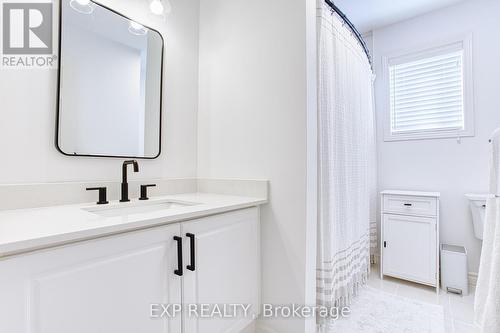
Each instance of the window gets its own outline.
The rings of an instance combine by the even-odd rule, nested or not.
[[[464,40],[458,42],[418,52],[385,58],[385,69],[388,85],[388,99],[387,108],[389,114],[385,136],[386,141],[454,137],[473,136],[472,94],[470,68],[470,42]]]

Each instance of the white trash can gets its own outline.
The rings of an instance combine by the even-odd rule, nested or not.
[[[463,296],[467,296],[469,292],[468,287],[467,253],[465,247],[443,244],[441,244],[441,284],[443,289],[447,292],[459,294]]]

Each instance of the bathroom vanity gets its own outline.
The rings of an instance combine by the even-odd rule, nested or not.
[[[381,279],[386,275],[435,287],[439,293],[439,200],[441,194],[434,192],[400,191],[382,191],[381,196]]]
[[[0,328],[0,332],[15,332],[86,333],[91,332],[150,333],[239,332],[249,325],[258,314],[260,301],[260,238],[259,205],[266,202],[266,198],[259,198],[201,193],[172,195],[154,198],[146,202],[113,203],[103,206],[83,204],[31,209],[23,209],[0,212]],[[187,311],[188,304],[246,304],[251,306],[246,317],[241,312],[230,318],[202,318]],[[179,305],[184,309],[171,318],[153,304]],[[152,313],[157,316],[163,314],[163,318],[151,318]]]
[[[94,168],[96,178],[106,181],[2,185],[0,215],[0,333],[237,333],[251,327],[260,309],[260,205],[267,202],[267,182],[258,195],[245,195],[255,187],[241,188],[238,181],[220,182],[191,178],[196,173],[195,144],[190,133],[182,137],[163,135],[166,129],[161,119],[174,123],[177,118],[170,115],[186,113],[186,104],[175,101],[171,109],[164,105],[164,98],[192,88],[182,82],[167,82],[170,87],[181,87],[167,95],[164,90],[164,37],[158,30],[138,22],[114,9],[92,1],[63,0],[59,2],[57,100],[55,147],[69,162],[65,164],[63,158],[51,160],[52,155],[42,157],[69,169],[72,180],[95,178],[76,174],[87,168]],[[139,172],[139,159],[154,160],[162,155],[162,144],[174,137],[175,141],[169,155],[156,163],[149,163],[149,173],[129,185],[128,171]],[[121,187],[109,174],[100,172],[117,159],[132,159],[123,162]],[[177,170],[188,169],[193,171],[175,173],[176,179],[164,179],[169,168]],[[171,72],[185,73],[188,68],[170,64]],[[178,143],[189,137],[188,149],[193,148],[192,152],[184,152],[185,146]],[[170,45],[183,55],[182,42]],[[166,159],[174,160],[181,157],[183,164],[165,163]],[[159,196],[149,197],[148,190],[151,186]],[[50,139],[36,137],[44,147]],[[223,189],[219,191],[203,191],[204,187]],[[185,130],[185,123],[172,125]],[[164,184],[179,184],[180,190]],[[133,16],[147,18],[138,11]],[[178,35],[171,40],[182,40]]]

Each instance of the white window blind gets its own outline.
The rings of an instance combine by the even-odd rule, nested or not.
[[[457,50],[450,52],[449,49],[446,53],[424,57],[416,60],[396,61],[389,64],[390,104],[390,129],[392,135],[426,132],[465,130],[464,99],[464,50]]]

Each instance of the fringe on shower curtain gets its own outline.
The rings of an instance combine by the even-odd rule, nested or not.
[[[378,208],[379,204],[377,166],[376,136],[375,129],[375,117],[373,113],[373,119],[372,130],[370,135],[372,139],[372,143],[370,148],[369,175],[370,183],[369,187],[370,197],[370,258],[371,264],[378,264],[380,255],[378,236]],[[373,83],[375,79],[375,75],[373,73],[372,78],[371,92],[372,98],[372,104],[371,112],[374,113],[374,107],[375,103],[374,94],[374,88]]]
[[[347,28],[343,26],[341,19],[329,9],[323,0],[319,0],[317,12],[318,36],[318,106],[319,150],[319,207],[317,273],[317,306],[340,307],[349,306],[361,286],[366,283],[370,268],[370,258],[371,236],[375,234],[369,225],[376,220],[375,145],[373,103],[372,71],[368,60],[357,40]],[[318,318],[319,328],[324,327],[330,321]]]

